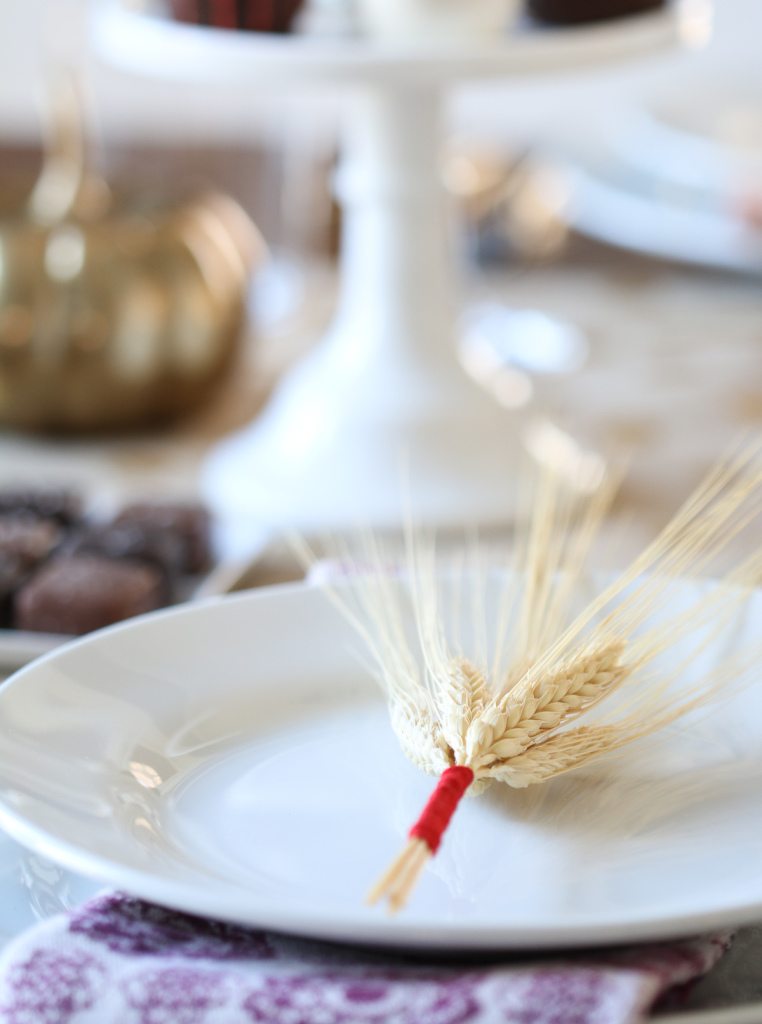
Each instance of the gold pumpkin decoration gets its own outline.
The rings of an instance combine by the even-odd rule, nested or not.
[[[79,103],[71,86],[57,90],[52,129],[42,172],[31,193],[0,208],[0,421],[18,428],[81,431],[109,430],[143,426],[184,413],[204,401],[229,365],[245,322],[247,286],[252,268],[262,250],[260,238],[245,212],[229,197],[213,193],[166,201],[139,194],[117,194],[86,169]]]

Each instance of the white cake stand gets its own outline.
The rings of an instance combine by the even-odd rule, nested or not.
[[[109,0],[96,22],[100,52],[114,64],[131,71],[178,80],[224,84],[252,92],[252,101],[284,88],[308,90],[324,85],[352,87],[355,103],[348,122],[336,188],[344,212],[340,294],[335,319],[324,340],[281,384],[264,413],[245,430],[220,444],[208,459],[202,479],[206,496],[220,513],[262,524],[317,530],[364,524],[382,529],[400,522],[403,492],[416,517],[434,525],[501,522],[510,506],[518,429],[516,419],[463,373],[456,354],[459,307],[444,191],[440,179],[440,123],[446,94],[465,80],[529,76],[615,63],[704,39],[708,30],[708,7],[703,3],[674,3],[660,12],[583,29],[552,31],[523,26],[491,45],[475,44],[457,49],[384,48],[365,41],[269,36],[185,26],[146,13],[144,6]]]

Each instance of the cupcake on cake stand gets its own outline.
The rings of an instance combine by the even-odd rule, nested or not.
[[[202,28],[174,23],[152,12],[150,5],[111,0],[101,8],[97,27],[101,52],[114,64],[150,75],[229,85],[233,88],[308,89],[338,85],[353,90],[353,105],[346,126],[336,189],[343,213],[340,290],[335,319],[326,336],[282,382],[262,415],[243,431],[220,444],[206,462],[203,482],[206,495],[219,511],[256,523],[316,530],[364,524],[379,528],[397,525],[406,502],[417,519],[433,524],[500,523],[509,507],[519,430],[516,416],[501,406],[464,372],[457,357],[459,301],[445,193],[440,176],[441,126],[446,95],[464,81],[498,77],[514,79],[615,63],[704,38],[709,16],[703,3],[672,3],[657,12],[584,28],[549,30],[522,23],[502,33],[462,23],[456,32],[404,33],[402,0],[361,0],[378,38],[283,37]],[[433,0],[406,0],[422,16],[432,17]],[[487,0],[493,14],[509,15],[504,0]]]

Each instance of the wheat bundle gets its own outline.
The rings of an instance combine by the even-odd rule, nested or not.
[[[734,660],[697,676],[698,657],[727,626],[762,575],[762,549],[744,559],[714,585],[689,591],[700,596],[675,610],[675,584],[680,578],[704,574],[741,533],[756,528],[762,505],[760,444],[746,446],[710,474],[655,540],[618,576],[581,609],[574,610],[577,590],[595,538],[618,486],[614,473],[584,501],[569,492],[552,473],[542,473],[533,486],[532,515],[512,553],[512,573],[506,573],[489,645],[486,641],[483,568],[472,551],[466,594],[455,591],[458,600],[469,601],[481,655],[466,657],[455,631],[444,624],[460,615],[446,615],[434,542],[407,528],[405,588],[387,572],[391,558],[374,537],[366,538],[366,556],[376,568],[355,590],[356,605],[337,590],[332,594],[366,642],[388,699],[391,724],[408,759],[440,780],[403,850],[369,895],[370,902],[385,898],[392,912],[404,906],[426,863],[435,853],[461,797],[496,782],[519,788],[533,785],[586,765],[666,726],[718,696],[746,674],[754,660]]]

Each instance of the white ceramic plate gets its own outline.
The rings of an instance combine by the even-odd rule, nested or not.
[[[564,215],[567,222],[582,234],[620,248],[686,264],[756,275],[762,274],[762,231],[746,223],[729,209],[725,197],[715,196],[714,203],[698,202],[692,197],[680,196],[663,182],[649,178],[603,155],[588,152],[554,161],[569,187],[570,201]]]
[[[77,872],[182,910],[309,935],[375,944],[452,949],[558,947],[672,936],[762,918],[762,809],[759,762],[762,745],[762,683],[683,732],[671,731],[644,758],[517,793],[499,787],[460,807],[456,823],[408,909],[395,919],[362,903],[369,884],[396,851],[433,786],[399,752],[375,686],[358,659],[359,642],[317,588],[287,587],[211,601],[134,620],[61,648],[18,673],[0,690],[0,823],[19,842]],[[755,594],[735,627],[733,643],[757,641],[762,624],[762,595]],[[727,649],[706,655],[727,658]]]
[[[612,151],[621,162],[648,175],[653,181],[677,189],[699,201],[730,204],[739,202],[744,193],[759,195],[762,170],[762,67],[755,61],[739,59],[735,67],[729,62],[683,75],[646,98],[632,123],[624,122],[625,129],[614,133],[611,142]]]
[[[692,69],[662,80],[631,106],[600,118],[582,134],[568,137],[561,161],[573,191],[568,218],[578,231],[620,247],[682,262],[756,274],[762,272],[762,233],[755,225],[745,223],[741,210],[751,202],[759,203],[762,166],[762,73],[754,60],[721,60],[708,54]]]

